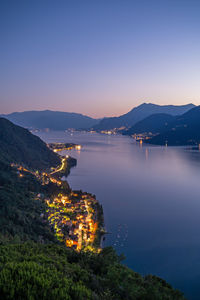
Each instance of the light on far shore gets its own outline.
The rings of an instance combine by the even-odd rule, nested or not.
[[[82,146],[80,145],[76,145],[75,148],[77,150],[81,150]]]

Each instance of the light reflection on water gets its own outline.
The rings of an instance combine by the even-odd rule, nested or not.
[[[68,181],[73,189],[81,189],[96,194],[97,198],[103,206],[105,218],[106,228],[110,234],[106,235],[105,245],[113,245],[119,253],[124,253],[126,257],[125,263],[136,271],[144,274],[151,273],[163,277],[175,287],[185,292],[189,299],[199,299],[200,289],[199,285],[200,277],[200,237],[199,233],[200,225],[200,152],[195,149],[156,147],[145,146],[141,147],[130,138],[121,136],[112,136],[84,133],[75,133],[71,135],[65,132],[51,132],[38,134],[47,142],[71,142],[83,145],[82,151],[73,150],[66,152],[78,159],[77,167],[72,169]]]

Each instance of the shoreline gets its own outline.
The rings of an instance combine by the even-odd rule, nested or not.
[[[60,168],[57,167],[51,174],[55,180],[55,184],[60,185],[56,196],[55,194],[51,195],[49,199],[45,199],[47,206],[47,215],[48,221],[54,232],[57,238],[60,242],[64,242],[67,247],[75,249],[77,251],[90,251],[99,253],[102,249],[103,237],[106,233],[105,229],[103,208],[97,200],[95,195],[87,192],[82,192],[82,190],[72,190],[67,181],[67,177],[70,173],[71,168],[77,165],[77,160],[68,155],[64,156],[58,155],[61,159],[62,164]],[[58,144],[62,149],[59,151],[62,151],[66,144]],[[55,152],[57,152],[57,148],[54,148]],[[54,146],[58,145],[54,142]],[[77,146],[73,144],[75,148]]]
[[[97,200],[95,195],[81,190],[72,190],[68,183],[67,178],[72,167],[76,166],[77,160],[68,155],[64,156],[58,155],[61,165],[51,168],[47,171],[36,171],[30,170],[18,164],[11,164],[11,167],[16,168],[19,177],[23,177],[27,173],[35,177],[41,184],[40,192],[35,195],[33,200],[39,200],[45,203],[46,209],[40,216],[43,220],[44,223],[48,223],[56,238],[60,242],[65,244],[68,248],[72,248],[77,251],[90,251],[96,253],[102,252],[102,237],[105,233],[104,218],[102,205]]]

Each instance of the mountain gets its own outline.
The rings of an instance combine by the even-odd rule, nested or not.
[[[152,134],[160,133],[160,131],[165,129],[170,122],[174,121],[175,117],[171,115],[162,113],[157,113],[159,114],[154,114],[138,122],[122,134],[127,135],[129,135],[145,133],[154,133]]]
[[[42,129],[48,128],[52,130],[65,130],[68,128],[72,128],[76,129],[83,128],[89,128],[93,126],[99,122],[99,119],[94,119],[87,116],[81,114],[64,112],[46,110],[44,111],[34,111],[16,112],[9,114],[0,116],[6,118],[15,124],[22,126],[27,128]]]
[[[97,125],[93,126],[93,129],[98,131],[101,130],[108,130],[110,129],[124,127],[124,126],[128,128],[128,127],[132,126],[138,122],[149,116],[153,114],[162,113],[169,114],[174,116],[176,115],[180,115],[186,112],[192,108],[195,107],[193,104],[181,105],[183,106],[165,105],[163,106],[150,103],[144,103],[134,108],[129,112],[128,113],[118,117],[105,118],[100,121]]]
[[[171,123],[169,123],[165,130],[161,131],[160,134],[154,137],[150,140],[148,140],[148,143],[162,145],[166,145],[166,141],[169,146],[172,145],[172,146],[185,145],[192,145],[199,144],[200,142],[200,106],[197,106],[186,113],[180,116],[176,117],[174,121]]]
[[[40,170],[52,167],[53,166],[57,166],[60,162],[58,155],[48,148],[44,142],[38,137],[30,133],[28,130],[16,125],[15,125],[6,119],[0,117],[0,161],[6,162],[10,164],[14,162],[17,163],[22,164],[29,167],[29,168],[36,169]]]

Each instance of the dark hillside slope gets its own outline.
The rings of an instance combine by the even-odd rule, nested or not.
[[[0,161],[0,243],[5,242],[23,242],[29,240],[44,242],[56,242],[56,239],[48,224],[40,215],[45,213],[46,207],[45,202],[35,198],[37,194],[45,191],[35,177],[28,173],[22,177],[18,176],[15,169]]]
[[[162,130],[164,130],[168,125],[170,123],[173,121],[174,121],[175,117],[168,114],[154,114],[138,122],[133,126],[122,134],[126,135],[130,135],[142,133],[154,133],[152,134],[158,133]]]
[[[165,145],[167,141],[168,146],[169,145],[175,146],[184,145],[192,145],[199,144],[200,142],[200,106],[199,106],[192,109],[186,113],[180,116],[176,117],[175,121],[169,124],[165,130],[166,131],[163,131],[158,135],[154,137],[150,140],[147,141],[152,144]]]
[[[60,161],[57,155],[47,147],[45,143],[38,137],[32,134],[26,129],[15,125],[9,121],[3,118],[0,118],[0,160],[9,163],[13,163],[13,162],[17,163],[22,164],[30,168],[35,169],[42,170],[53,166],[57,166]]]

